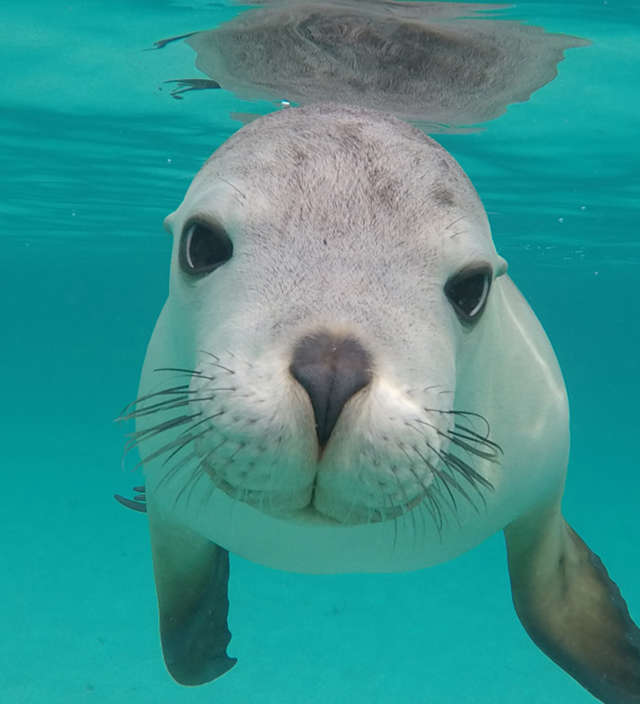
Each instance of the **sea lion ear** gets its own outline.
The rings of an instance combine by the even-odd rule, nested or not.
[[[519,618],[534,642],[550,657],[600,700],[608,704],[629,704],[640,701],[640,631],[631,618],[625,601],[600,560],[564,520],[559,509],[555,507],[517,520],[505,529],[513,600]]]
[[[173,221],[174,223],[176,213],[174,212],[164,218],[163,222],[163,226],[166,232],[171,235],[173,232]]]
[[[229,563],[228,552],[219,546],[180,526],[168,522],[155,515],[152,502],[149,507],[151,545],[159,610],[160,630],[164,658],[168,671],[178,683],[186,685],[199,685],[217,678],[234,666],[236,659],[227,656],[226,649],[231,637],[227,624]]]
[[[494,277],[497,278],[503,275],[507,272],[508,268],[508,264],[506,260],[502,257],[498,257],[498,261],[495,268]]]

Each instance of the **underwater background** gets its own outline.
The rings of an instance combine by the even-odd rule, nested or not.
[[[304,576],[265,569],[232,556],[230,590],[231,654],[240,660],[233,670],[212,684],[194,690],[177,686],[166,673],[161,657],[146,518],[115,503],[113,493],[129,494],[142,477],[120,468],[125,429],[112,421],[135,395],[145,347],[167,291],[170,243],[161,219],[178,205],[190,180],[215,147],[241,126],[229,114],[257,109],[225,91],[190,93],[182,102],[171,98],[163,80],[197,76],[192,49],[183,44],[145,52],[157,39],[217,25],[240,10],[222,3],[117,0],[13,2],[3,6],[0,36],[3,76],[0,85],[0,134],[2,239],[0,245],[0,363],[2,368],[0,543],[0,702],[4,704],[97,702],[262,704],[470,702],[476,704],[586,704],[595,699],[541,653],[522,628],[512,607],[502,534],[450,563],[414,573],[390,575]],[[617,581],[636,621],[640,620],[640,477],[639,473],[640,319],[640,13],[635,2],[586,0],[555,3],[523,2],[503,15],[592,40],[592,46],[568,51],[556,79],[477,133],[435,135],[469,173],[488,211],[496,244],[552,341],[566,379],[571,407],[572,451],[563,512]]]

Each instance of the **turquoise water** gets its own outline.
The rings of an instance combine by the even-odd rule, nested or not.
[[[280,573],[232,558],[230,629],[237,667],[215,683],[195,690],[177,687],[165,672],[159,648],[154,590],[145,517],[123,509],[110,498],[115,490],[127,494],[140,477],[119,470],[124,430],[111,421],[134,395],[146,344],[167,289],[169,243],[160,222],[179,202],[193,174],[211,151],[240,126],[227,115],[254,108],[223,91],[194,93],[177,102],[158,89],[164,79],[196,76],[191,49],[178,43],[160,52],[142,52],[158,38],[214,26],[235,12],[219,3],[111,1],[86,3],[12,3],[0,29],[4,76],[1,86],[0,141],[4,165],[0,205],[4,226],[0,263],[2,300],[3,474],[0,611],[0,703],[101,702],[341,703],[439,702],[584,704],[594,699],[530,643],[512,609],[501,535],[449,564],[412,574],[318,577]],[[569,51],[556,80],[476,134],[438,136],[471,176],[488,210],[497,246],[552,339],[567,381],[572,409],[572,456],[564,507],[568,520],[602,558],[624,594],[636,621],[640,619],[640,534],[636,402],[640,389],[639,207],[640,203],[640,15],[632,2],[522,3],[508,14],[552,30],[591,38],[592,47]]]

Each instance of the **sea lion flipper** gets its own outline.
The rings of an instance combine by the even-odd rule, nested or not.
[[[518,616],[534,642],[551,658],[605,704],[630,704],[640,702],[640,631],[631,618],[626,604],[617,586],[610,578],[602,562],[566,522],[558,509],[554,508],[519,519],[505,529],[513,599]]]
[[[167,669],[177,682],[187,685],[198,685],[212,680],[223,674],[235,664],[236,659],[228,657],[226,649],[231,637],[227,624],[228,603],[229,556],[226,550],[190,531],[161,519],[150,510],[150,533],[158,603],[162,648]]]

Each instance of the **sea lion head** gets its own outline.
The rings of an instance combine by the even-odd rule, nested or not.
[[[485,211],[473,187],[452,156],[418,130],[390,116],[368,110],[324,105],[279,111],[247,125],[221,146],[197,173],[180,207],[165,220],[173,239],[168,319],[180,322],[171,342],[187,381],[169,394],[161,413],[181,420],[166,428],[180,429],[185,443],[167,442],[166,455],[180,451],[196,458],[189,481],[204,481],[272,516],[321,519],[348,525],[390,520],[423,504],[440,523],[445,502],[481,496],[491,485],[485,466],[497,459],[499,449],[482,418],[482,408],[473,407],[460,384],[491,308],[491,283],[507,268],[493,246]],[[180,461],[178,454],[165,464],[167,473]],[[153,412],[144,421],[153,431]]]

